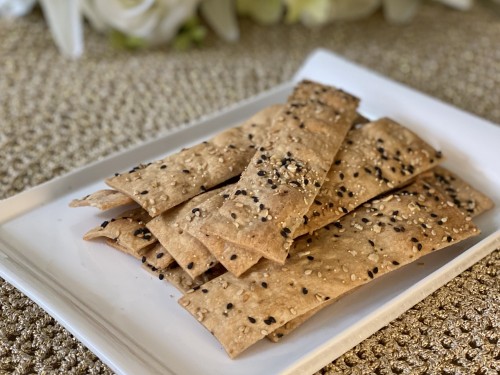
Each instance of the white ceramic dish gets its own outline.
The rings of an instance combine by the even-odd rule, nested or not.
[[[85,242],[80,238],[84,232],[110,216],[91,209],[69,209],[68,201],[104,187],[103,178],[143,161],[156,159],[187,145],[195,143],[248,117],[259,109],[270,104],[284,101],[292,86],[291,82],[171,134],[86,167],[8,199],[0,202],[0,275],[25,293],[68,329],[116,372],[122,374],[273,374],[312,373],[367,337],[496,248],[500,247],[500,170],[499,127],[366,70],[325,51],[314,52],[294,78],[294,82],[305,77],[336,85],[362,98],[361,112],[371,117],[390,116],[411,128],[436,147],[442,149],[447,158],[446,166],[471,182],[494,199],[497,207],[477,220],[483,232],[480,236],[448,249],[428,256],[417,263],[376,280],[323,311],[278,345],[262,341],[235,360],[230,360],[215,339],[185,311],[177,305],[178,292],[144,272],[135,260],[99,244]]]

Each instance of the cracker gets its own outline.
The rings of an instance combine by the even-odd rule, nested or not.
[[[274,119],[269,141],[262,145],[254,156],[234,187],[229,199],[225,201],[219,210],[219,214],[207,221],[202,229],[208,234],[218,236],[226,241],[259,253],[267,258],[280,263],[284,263],[296,230],[302,223],[302,217],[307,211],[323,182],[337,152],[356,115],[357,99],[333,88],[317,84],[301,83],[296,89],[289,102]],[[304,100],[304,92],[309,94]]]
[[[389,119],[384,118],[359,128],[350,130],[339,151],[325,181],[307,214],[303,216],[303,222],[294,237],[310,232],[338,219],[356,207],[374,197],[410,181],[416,175],[427,170],[442,160],[440,153],[427,144],[411,131]],[[201,223],[197,220],[195,228],[191,227],[187,230],[206,245],[210,250],[225,266],[229,271],[238,276],[254,265],[258,260],[253,252],[248,253],[245,249],[230,243],[223,244],[215,235],[204,240],[204,234],[200,232]],[[203,210],[210,216],[223,203],[220,197],[218,205],[214,202]],[[228,256],[233,257],[234,261],[227,261]],[[202,219],[211,220],[208,216]],[[224,263],[222,257],[227,258]]]
[[[424,180],[429,182],[437,189],[449,198],[449,204],[454,204],[459,208],[467,213],[469,216],[474,217],[492,208],[494,205],[493,201],[488,197],[474,188],[455,174],[445,168],[437,167],[432,169],[429,173],[423,176]]]
[[[462,211],[465,215],[473,217],[477,216],[487,211],[493,207],[493,202],[485,195],[445,168],[438,166],[418,177],[429,185],[421,185],[431,194],[435,193],[433,189],[438,189],[443,196],[447,196],[452,200],[447,200],[447,204],[453,204]],[[326,303],[311,311],[287,323],[283,326],[279,328],[268,336],[270,340],[276,342],[280,339],[294,330],[320,310],[331,303]]]
[[[219,340],[229,355],[234,357],[253,344],[287,322],[371,280],[413,261],[426,254],[458,242],[479,232],[472,222],[466,220],[466,216],[455,207],[449,206],[439,191],[427,197],[423,181],[418,181],[385,197],[366,204],[345,216],[337,222],[295,241],[285,267],[266,260],[261,261],[249,272],[239,278],[228,273],[204,284],[205,292],[196,291],[181,298],[179,302]],[[374,229],[376,224],[380,230]]]
[[[126,249],[131,254],[136,254],[136,256],[142,256],[148,246],[158,241],[152,234],[146,226],[146,223],[152,218],[141,208],[136,208],[122,213],[119,217],[104,221],[101,225],[88,231],[83,237],[84,240],[91,240],[97,238],[103,237],[111,239],[118,245]]]
[[[80,199],[75,199],[69,203],[69,207],[83,207],[88,206],[95,207],[103,211],[122,206],[135,203],[131,198],[124,194],[115,190],[106,189],[100,190],[86,196]]]
[[[217,263],[217,259],[213,256],[203,243],[185,231],[186,225],[200,214],[198,206],[219,192],[220,190],[213,190],[197,196],[180,205],[169,210],[151,220],[147,225],[147,227],[183,269],[188,274],[193,278],[203,273]]]
[[[220,263],[222,263],[227,270],[237,276],[239,276],[253,265],[257,263],[261,256],[260,254],[227,242],[215,235],[209,235],[202,232],[201,228],[207,220],[211,220],[212,215],[221,207],[229,190],[225,189],[198,206],[199,210],[199,215],[194,217],[186,226],[185,230],[191,235],[200,241]]]
[[[261,143],[267,135],[269,125],[274,115],[281,107],[276,105],[260,111],[240,126],[226,130],[208,141],[189,148],[147,165],[141,165],[125,173],[107,179],[106,183],[111,187],[129,196],[142,206],[153,217],[157,216],[171,208],[241,173],[255,152],[255,145]]]
[[[164,269],[171,265],[175,261],[171,254],[158,242],[151,247],[141,258],[142,263],[148,264],[158,269]]]
[[[202,285],[226,272],[226,270],[219,264],[208,270],[204,273],[193,279],[180,267],[175,263],[174,263],[165,269],[158,269],[148,264],[143,264],[143,268],[161,280],[163,280],[169,283],[184,294],[192,292],[199,289]]]
[[[115,240],[110,238],[104,238],[104,240],[105,244],[115,249],[124,253],[132,256],[137,259],[141,259],[142,258],[144,254],[148,253],[157,243],[152,244],[136,252],[133,251],[128,248],[121,245]]]
[[[427,170],[438,164],[441,160],[441,154],[408,129],[388,118],[382,118],[349,132],[337,155],[324,183],[315,199],[313,204],[303,218],[303,225],[297,230],[297,236],[313,231],[338,219],[361,204],[376,196],[408,182],[418,174]]]

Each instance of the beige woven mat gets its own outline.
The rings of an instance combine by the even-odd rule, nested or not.
[[[424,3],[411,26],[402,27],[386,24],[380,15],[358,22],[338,24],[312,31],[299,26],[266,28],[243,22],[241,42],[232,46],[210,37],[203,48],[184,53],[161,50],[134,53],[112,50],[104,39],[90,31],[86,32],[86,54],[80,61],[70,62],[60,57],[52,44],[45,25],[39,14],[14,22],[0,21],[0,198],[4,198],[90,162],[154,137],[289,79],[310,51],[320,46],[334,50],[350,59],[443,100],[495,122],[500,122],[500,19],[486,8],[477,7],[465,14],[430,3]],[[496,251],[327,367],[320,373],[373,374],[496,374],[500,369],[500,348],[498,342],[500,319],[499,277],[500,253]],[[36,305],[0,278],[0,373],[11,374],[45,373],[106,374],[111,371]]]

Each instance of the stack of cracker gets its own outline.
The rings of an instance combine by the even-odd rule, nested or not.
[[[71,206],[92,206],[103,210],[128,206],[125,212],[104,222],[84,235],[87,240],[102,238],[106,244],[141,260],[147,270],[172,284],[184,293],[179,304],[186,309],[218,339],[231,358],[267,336],[271,341],[278,341],[323,308],[355,289],[427,254],[454,244],[479,233],[471,218],[491,208],[493,201],[438,164],[443,160],[442,155],[405,127],[388,118],[370,121],[357,113],[358,99],[338,89],[309,81],[298,84],[286,103],[264,109],[239,126],[228,130],[207,141],[155,162],[141,165],[105,181],[113,190],[102,190],[71,202]]]

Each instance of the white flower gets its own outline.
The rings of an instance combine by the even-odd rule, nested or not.
[[[7,18],[14,18],[26,15],[28,13],[31,11],[35,4],[36,0],[0,0],[0,18],[4,17]]]
[[[125,35],[141,39],[153,45],[167,42],[171,40],[186,20],[194,15],[198,4],[200,0],[82,0],[82,10],[84,14],[98,31],[103,31],[117,30]]]
[[[73,58],[79,57],[83,52],[83,33],[82,20],[79,5],[79,0],[40,0],[44,15],[55,43],[62,54],[68,57]]]

